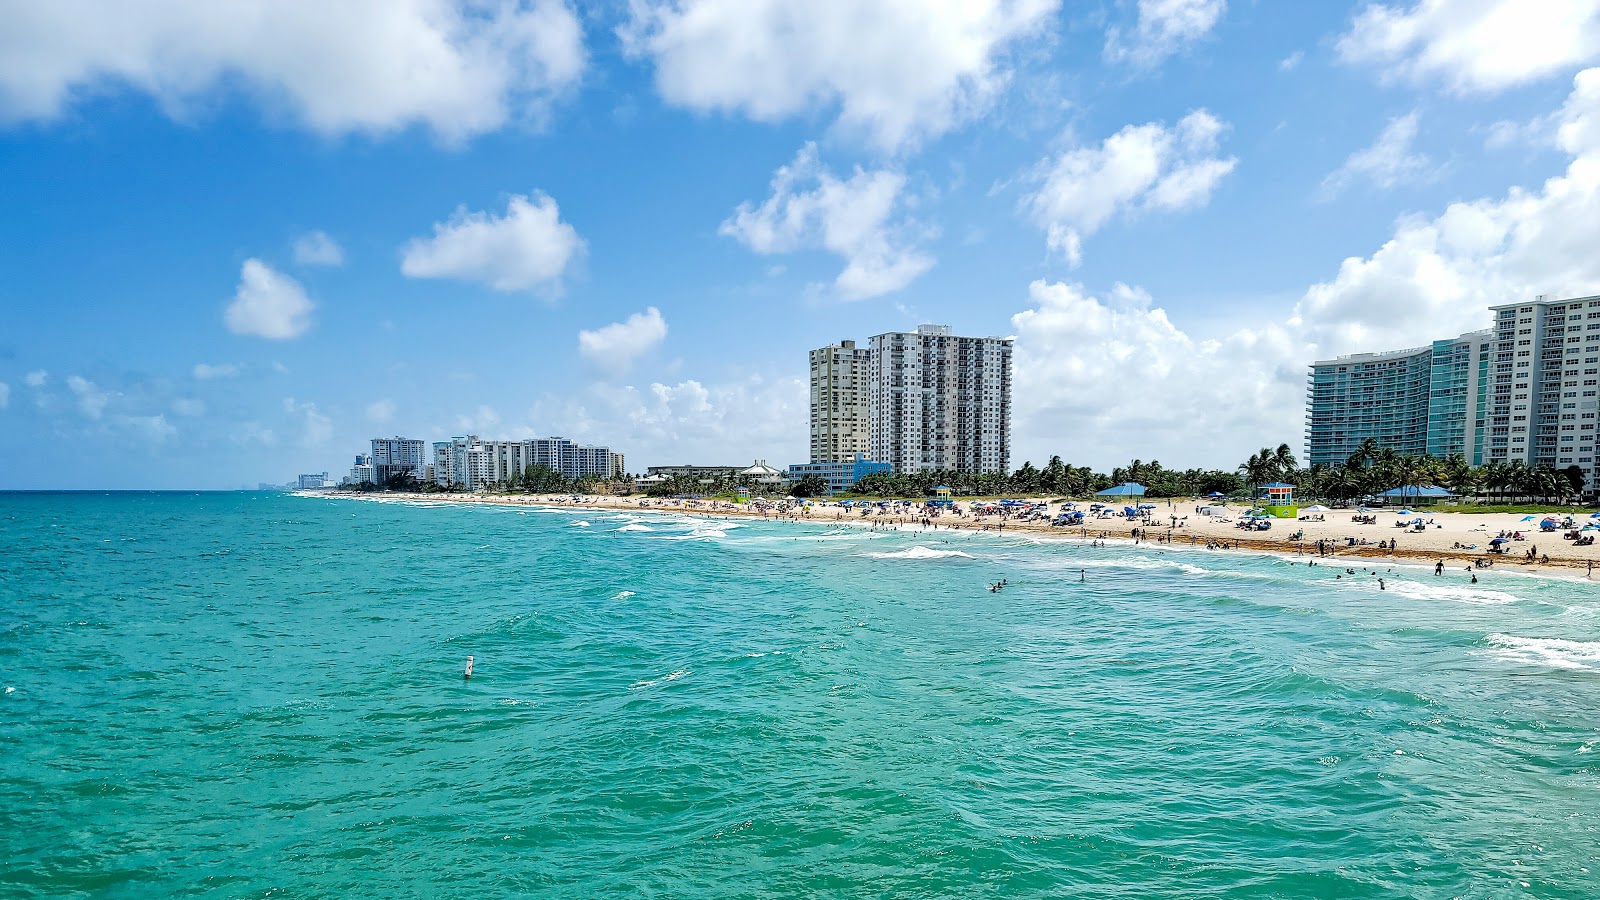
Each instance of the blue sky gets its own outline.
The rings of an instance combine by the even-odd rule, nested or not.
[[[593,4],[387,0],[337,4],[134,0],[88,14],[71,4],[0,3],[0,449],[8,458],[0,488],[227,488],[347,467],[372,435],[517,437],[560,434],[627,452],[631,468],[674,462],[803,461],[806,349],[929,322],[1017,338],[1013,465],[1059,453],[1074,463],[1108,467],[1133,458],[1229,468],[1261,444],[1300,443],[1305,363],[1330,354],[1416,345],[1488,324],[1485,306],[1534,293],[1600,292],[1600,69],[1600,2],[1480,0],[1278,3],[1243,0],[810,0],[653,0]]]

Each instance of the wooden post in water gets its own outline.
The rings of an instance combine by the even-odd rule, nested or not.
[[[474,656],[469,655],[466,660],[464,676],[465,679],[469,679],[473,676]]]

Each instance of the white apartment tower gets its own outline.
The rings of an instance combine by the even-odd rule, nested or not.
[[[870,460],[889,463],[900,473],[939,470],[963,472],[1008,472],[1012,340],[994,337],[978,338],[953,336],[948,325],[921,325],[915,333],[891,332],[870,338],[868,391]]]
[[[846,340],[810,352],[810,459],[812,463],[828,462],[832,463],[847,462],[870,453],[869,393],[870,353],[866,348],[857,348],[855,341]]]
[[[1587,493],[1597,490],[1597,423],[1600,418],[1600,296],[1556,300],[1542,294],[1531,301],[1490,307],[1495,316],[1492,373],[1476,416],[1485,427],[1484,461],[1517,461],[1563,469],[1575,465],[1584,469]]]
[[[370,463],[376,483],[382,485],[395,475],[406,474],[420,480],[424,477],[427,464],[426,442],[419,439],[408,439],[397,436],[393,438],[371,438],[371,450]]]

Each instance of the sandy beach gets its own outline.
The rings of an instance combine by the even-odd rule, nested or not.
[[[1215,516],[1200,513],[1210,503],[1159,499],[1146,523],[1120,517],[1088,518],[1081,527],[1054,527],[1047,521],[1022,521],[1013,516],[944,513],[928,521],[932,530],[1019,532],[1064,538],[1143,542],[1226,551],[1267,552],[1320,559],[1389,560],[1443,565],[1456,571],[1472,566],[1547,572],[1553,575],[1590,575],[1600,562],[1600,543],[1578,547],[1561,532],[1539,532],[1541,516],[1527,522],[1525,513],[1429,513],[1423,510],[1403,517],[1390,510],[1367,514],[1375,523],[1358,522],[1353,510],[1333,510],[1320,514],[1322,521],[1273,520],[1270,531],[1246,531],[1237,526],[1245,507],[1222,507]],[[897,513],[873,507],[846,508],[820,500],[806,511],[781,513],[715,500],[694,501],[644,497],[544,495],[404,493],[364,494],[334,491],[306,491],[302,495],[356,499],[400,499],[439,503],[590,508],[639,513],[665,513],[863,526],[925,528],[921,512]],[[1523,539],[1506,542],[1507,553],[1489,553],[1490,542],[1499,535],[1519,533]],[[1421,518],[1425,527],[1420,531],[1396,524]],[[1088,509],[1088,501],[1078,501],[1078,509]],[[1575,516],[1579,527],[1589,520]]]

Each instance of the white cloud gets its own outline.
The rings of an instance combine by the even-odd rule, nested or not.
[[[1300,65],[1304,58],[1304,51],[1296,50],[1280,61],[1279,66],[1280,70],[1286,72],[1293,71]]]
[[[7,408],[9,404],[10,394],[10,387],[8,383],[0,382],[0,410]]]
[[[1036,281],[1029,286],[1030,308],[1013,316],[1015,399],[1013,468],[1028,459],[1039,465],[1056,452],[1080,465],[1111,466],[1135,457],[1164,459],[1169,464],[1231,466],[1265,442],[1299,442],[1297,422],[1305,390],[1303,349],[1293,345],[1280,326],[1240,331],[1219,339],[1197,339],[1175,326],[1144,290],[1118,283],[1104,301],[1086,293],[1081,285]],[[1204,411],[1207,443],[1197,446],[1191,434],[1171,427],[1173,410]]]
[[[205,403],[199,399],[189,398],[178,398],[172,401],[172,410],[178,415],[188,417],[197,417],[203,415],[207,408]]]
[[[224,318],[228,328],[236,334],[257,336],[277,340],[291,339],[302,335],[310,326],[310,315],[314,307],[299,283],[292,278],[276,271],[258,259],[250,258],[242,266],[240,280],[233,302],[226,309]]]
[[[333,423],[329,417],[321,413],[315,403],[297,401],[293,398],[286,398],[283,403],[285,413],[298,420],[300,428],[299,445],[306,448],[316,448],[327,444],[333,436]]]
[[[1137,24],[1133,33],[1125,37],[1119,28],[1109,29],[1103,57],[1109,62],[1127,62],[1140,67],[1152,67],[1185,49],[1211,32],[1226,10],[1226,0],[1139,0]]]
[[[528,196],[512,195],[504,217],[485,212],[470,212],[461,206],[448,222],[435,223],[432,239],[415,238],[405,248],[401,272],[411,278],[450,278],[484,283],[495,290],[505,292],[543,289],[558,293],[566,266],[585,249],[584,241],[570,224],[560,221],[558,205],[554,199],[537,190]]]
[[[413,125],[424,125],[449,142],[497,129],[512,119],[538,121],[554,97],[576,84],[585,64],[581,25],[561,0],[489,3],[466,0],[345,0],[332,4],[295,0],[126,0],[110,4],[88,0],[6,3],[6,27],[0,30],[0,118],[52,120],[80,100],[128,88],[151,95],[172,116],[183,118],[213,102],[216,95],[235,90],[256,99],[272,115],[325,135],[389,133]]]
[[[67,378],[67,386],[77,398],[79,408],[83,415],[94,420],[101,419],[110,397],[94,383],[74,374]]]
[[[237,377],[242,371],[242,366],[233,363],[215,364],[198,363],[193,367],[193,377],[198,380],[206,380]]]
[[[1346,63],[1363,67],[1380,67],[1384,80],[1439,81],[1458,93],[1497,91],[1568,71],[1600,55],[1600,2],[1590,0],[1421,0],[1412,4],[1371,3],[1355,18],[1350,31],[1341,37],[1336,48]]]
[[[47,383],[48,377],[48,373],[44,370],[37,370],[26,373],[24,380],[29,387],[38,388],[43,386]]]
[[[667,335],[668,325],[656,307],[650,307],[644,312],[631,315],[623,322],[612,323],[595,330],[581,330],[578,336],[579,352],[583,357],[601,368],[617,372],[624,371],[640,356],[661,343]]]
[[[497,412],[489,406],[480,404],[475,412],[471,414],[458,416],[456,420],[456,429],[462,433],[492,436],[492,432],[501,424],[501,418]]]
[[[1565,173],[1547,180],[1537,191],[1512,187],[1505,196],[1452,203],[1434,219],[1414,216],[1400,220],[1393,236],[1369,257],[1346,258],[1333,279],[1310,288],[1299,303],[1293,325],[1319,346],[1322,355],[1410,346],[1489,325],[1487,306],[1546,293],[1574,295],[1600,293],[1600,175],[1600,68],[1578,73],[1573,91],[1559,115],[1558,144],[1573,157]]]
[[[1062,253],[1074,266],[1081,260],[1081,241],[1124,210],[1180,211],[1204,206],[1221,180],[1236,167],[1236,158],[1216,156],[1218,140],[1226,125],[1202,108],[1188,114],[1171,129],[1158,122],[1126,127],[1097,146],[1078,146],[1040,163],[1030,177],[1039,184],[1037,190],[1023,199],[1035,222],[1046,229],[1049,248]]]
[[[235,429],[230,436],[230,440],[234,443],[241,446],[252,446],[275,447],[278,443],[278,437],[274,430],[264,427],[258,422],[251,421],[243,423]]]
[[[1021,39],[1044,32],[1060,0],[874,0],[811,0],[805,4],[783,0],[634,0],[630,20],[619,32],[628,53],[654,62],[657,90],[667,102],[699,111],[738,113],[766,123],[837,107],[837,129],[864,137],[878,148],[893,150],[948,131],[982,113],[1009,79],[1002,55]]]
[[[1322,195],[1328,199],[1343,191],[1354,181],[1363,180],[1383,190],[1431,177],[1434,171],[1428,156],[1413,151],[1413,145],[1418,132],[1418,114],[1414,111],[1406,115],[1392,118],[1372,144],[1351,154],[1341,166],[1325,178],[1321,186]]]
[[[396,409],[394,402],[388,399],[380,399],[367,406],[366,413],[368,420],[376,424],[386,424],[393,419]]]
[[[815,143],[807,143],[791,163],[778,169],[771,182],[772,195],[758,207],[743,202],[718,231],[763,255],[820,247],[846,259],[845,269],[835,278],[834,291],[846,300],[864,299],[902,289],[933,266],[935,258],[917,249],[906,233],[914,229],[911,223],[890,221],[904,201],[905,175],[888,169],[865,171],[858,167],[848,179],[840,180],[821,164]]]
[[[177,429],[161,414],[144,416],[122,415],[115,417],[115,425],[128,430],[145,439],[161,444],[177,434]]]
[[[764,458],[778,468],[804,458],[808,387],[804,378],[748,374],[725,383],[707,384],[690,378],[671,385],[658,382],[642,387],[596,383],[576,395],[543,395],[530,412],[535,421],[548,424],[544,430],[578,440],[606,445],[627,454],[630,470],[643,471],[647,466],[703,460],[728,465]]]
[[[341,246],[330,236],[323,231],[317,230],[305,234],[296,239],[293,246],[293,257],[296,264],[302,266],[341,266],[344,261],[344,254]]]

